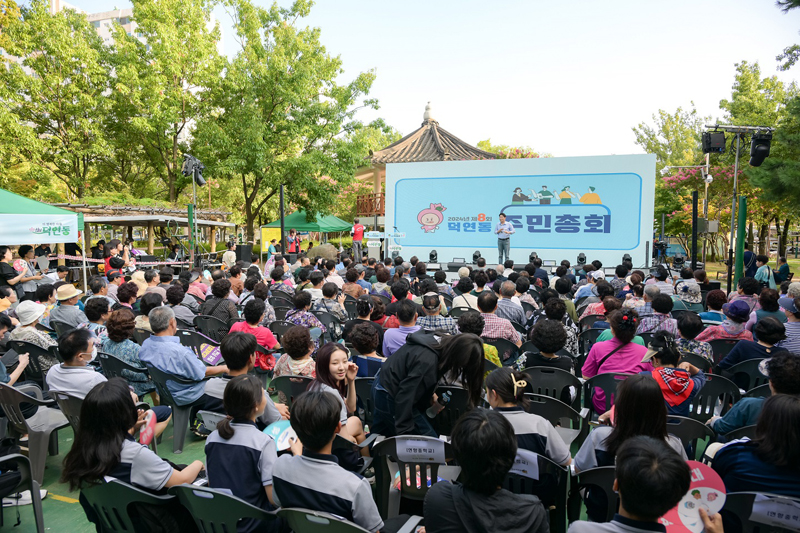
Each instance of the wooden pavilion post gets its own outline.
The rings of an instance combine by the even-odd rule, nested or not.
[[[155,236],[154,227],[154,221],[148,221],[147,227],[148,229],[148,255],[154,255]]]

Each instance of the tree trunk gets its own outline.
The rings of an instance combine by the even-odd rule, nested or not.
[[[778,254],[779,257],[785,257],[787,254],[787,249],[789,234],[788,236],[791,217],[787,217],[784,222],[784,226],[782,231],[781,236],[780,248]]]
[[[768,255],[769,228],[769,224],[762,224],[759,229],[759,235],[758,233],[759,242],[756,254],[764,255]]]

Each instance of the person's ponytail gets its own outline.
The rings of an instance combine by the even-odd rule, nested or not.
[[[217,424],[217,430],[222,438],[226,440],[230,439],[234,436],[235,432],[231,424],[232,420],[232,416],[227,416]]]
[[[621,310],[616,310],[609,314],[608,320],[615,338],[619,340],[622,344],[628,344],[633,340],[636,334],[640,321],[638,313],[632,309],[623,309]]]
[[[221,437],[227,440],[234,436],[235,431],[231,424],[233,420],[245,420],[250,419],[262,401],[265,393],[261,381],[253,375],[244,374],[233,378],[226,384],[223,399],[224,409],[228,416],[217,425],[217,429]]]
[[[504,403],[515,403],[527,411],[530,401],[525,397],[525,393],[531,380],[529,375],[519,371],[515,371],[508,367],[502,367],[491,372],[485,380],[485,384],[486,388],[495,392]]]
[[[373,308],[370,296],[362,296],[358,298],[356,306],[357,313],[359,317],[369,316],[371,313]]]

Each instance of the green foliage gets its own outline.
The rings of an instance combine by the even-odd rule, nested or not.
[[[366,156],[370,139],[380,132],[382,125],[376,125],[378,132],[362,133],[363,125],[354,119],[361,96],[367,94],[375,77],[374,72],[362,73],[349,83],[339,85],[338,78],[343,72],[340,58],[330,56],[320,42],[320,30],[316,28],[298,29],[292,22],[308,14],[310,3],[298,0],[289,9],[281,9],[274,3],[270,9],[258,7],[245,0],[234,3],[237,38],[243,48],[227,67],[225,77],[209,93],[209,99],[215,111],[199,120],[195,133],[195,154],[207,163],[209,174],[219,178],[226,195],[235,199],[244,218],[248,239],[252,239],[254,223],[267,202],[274,198],[283,182],[289,203],[308,212],[309,216],[330,212],[339,192],[352,181],[354,172]],[[377,108],[375,101],[364,100],[362,106]]]
[[[552,155],[548,153],[541,153],[528,146],[513,147],[506,145],[492,145],[490,138],[479,142],[476,147],[487,152],[497,154],[499,159],[535,158],[546,157],[552,157]]]
[[[725,120],[734,125],[765,126],[775,126],[783,114],[788,96],[798,93],[794,82],[788,88],[776,76],[762,78],[759,64],[745,61],[736,64],[736,75],[732,90],[731,100],[726,99],[720,100],[720,108],[726,112]]]
[[[753,182],[762,188],[765,198],[776,201],[785,201],[795,205],[800,201],[800,97],[794,97],[789,102],[786,108],[786,114],[778,124],[771,145],[770,155],[759,168],[750,168],[748,172],[752,177]]]
[[[655,154],[657,158],[656,169],[659,174],[665,166],[687,166],[701,164],[703,156],[700,143],[700,135],[705,124],[710,121],[710,117],[703,117],[699,116],[692,101],[690,110],[686,111],[680,106],[673,114],[661,109],[652,116],[653,125],[642,123],[632,129],[636,138],[636,142],[645,152]]]

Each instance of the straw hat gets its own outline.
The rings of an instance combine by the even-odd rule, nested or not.
[[[130,281],[138,286],[137,297],[141,297],[145,292],[148,287],[148,285],[144,278],[144,271],[137,270],[132,276]]]
[[[83,293],[83,291],[76,289],[73,285],[69,284],[61,285],[57,290],[57,300],[62,301],[71,299]]]

